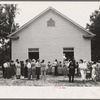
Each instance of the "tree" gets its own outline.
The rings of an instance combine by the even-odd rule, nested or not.
[[[95,10],[92,14],[91,16],[90,14],[90,24],[88,24],[86,25],[86,29],[90,31],[96,35],[93,39],[92,37],[91,44],[92,56],[92,60],[96,61],[100,60],[100,10]]]
[[[7,38],[7,35],[12,33],[13,32],[19,27],[18,23],[15,23],[14,19],[15,19],[17,12],[18,14],[17,10],[18,12],[17,4],[1,4],[0,7],[0,60],[1,64],[0,65],[4,64],[2,63],[8,60],[9,59],[10,59],[11,52],[10,54],[11,48],[11,43],[10,39]]]

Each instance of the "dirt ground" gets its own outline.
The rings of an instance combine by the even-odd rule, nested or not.
[[[32,80],[24,79],[22,76],[21,79],[15,79],[17,78],[11,79],[6,79],[0,78],[0,86],[65,86],[72,87],[70,86],[75,87],[96,87],[100,86],[100,82],[95,82],[91,80],[87,80],[84,82],[81,81],[80,77],[75,77],[75,82],[73,83],[69,83],[68,81],[68,77],[60,76],[54,76],[54,77],[50,75],[47,75],[46,78],[46,80],[41,79],[39,80],[33,79],[35,80],[30,79]]]

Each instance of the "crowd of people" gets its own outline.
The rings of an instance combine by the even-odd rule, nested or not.
[[[3,65],[3,76],[5,79],[14,78],[16,75],[16,79],[20,79],[21,76],[24,76],[24,78],[28,78],[30,81],[31,77],[32,79],[37,78],[35,79],[40,79],[40,74],[41,76],[41,78],[46,79],[46,74],[52,75],[54,76],[58,76],[58,69],[58,67],[62,68],[62,66],[62,64],[60,60],[58,65],[58,63],[57,58],[51,65],[51,62],[48,62],[48,64],[45,63],[45,60],[43,60],[40,62],[39,58],[38,60],[32,59],[33,60],[27,59],[24,64],[24,61],[20,61],[17,59],[16,58],[16,62],[12,61],[13,60],[5,62]],[[59,71],[60,72],[59,75],[60,75],[64,74],[62,72],[62,70],[61,68],[61,71]]]
[[[33,60],[27,59],[24,64],[24,61],[19,61],[17,58],[15,62],[11,60],[12,61],[8,61],[3,64],[3,75],[4,79],[8,79],[13,78],[19,79],[23,76],[25,78],[29,80],[32,79],[38,79],[36,80],[42,79],[46,80],[46,75],[50,75],[54,76],[63,75],[65,77],[69,76],[69,82],[74,82],[74,76],[77,75],[75,76],[80,76],[82,81],[84,81],[88,79],[96,80],[95,79],[96,75],[95,71],[96,67],[100,66],[100,64],[95,62],[88,62],[85,60],[80,59],[77,63],[74,59],[64,59],[62,64],[62,62],[57,60],[57,59],[52,63],[49,61],[46,65],[45,60],[40,61],[38,58],[38,60],[32,59]]]

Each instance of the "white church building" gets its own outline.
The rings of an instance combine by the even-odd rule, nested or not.
[[[18,59],[24,61],[29,58],[30,59],[40,59],[40,60],[44,59],[46,62],[51,61],[51,62],[58,58],[59,61],[63,61],[63,53],[65,53],[66,57],[69,58],[74,57],[76,61],[77,60],[82,59],[91,60],[91,38],[95,37],[94,36],[94,34],[88,31],[84,28],[79,25],[55,9],[51,7],[48,7],[47,9],[21,27],[16,31],[8,36],[11,40],[12,44],[12,59],[14,60]]]

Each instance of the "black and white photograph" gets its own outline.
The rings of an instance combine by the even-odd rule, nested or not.
[[[68,87],[76,87],[76,90],[79,86],[84,88],[89,87],[89,88],[100,87],[100,2],[94,2],[90,1],[86,2],[78,2],[62,1],[64,2],[59,1],[55,2],[51,1],[41,1],[35,2],[37,1],[25,2],[12,2],[0,2],[0,87],[4,86],[11,87],[16,87],[16,86],[20,87],[24,86],[25,88],[28,87],[53,87],[60,90],[65,89]]]

